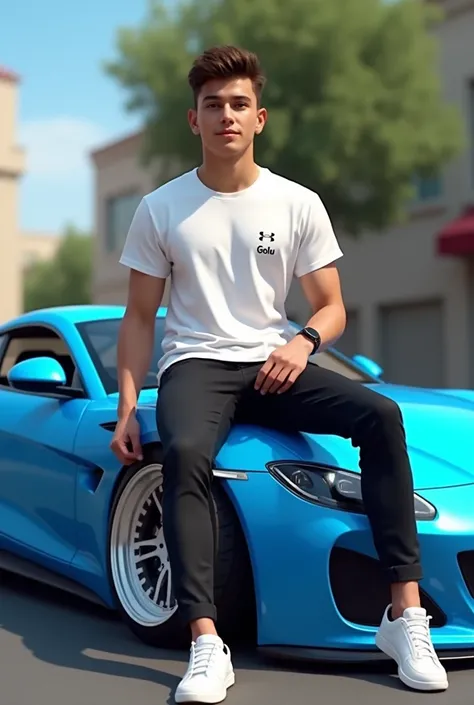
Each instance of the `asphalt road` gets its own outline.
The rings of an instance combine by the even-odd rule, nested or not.
[[[173,703],[173,692],[185,667],[187,653],[158,651],[140,644],[116,618],[105,611],[65,594],[23,579],[0,573],[0,705],[149,705],[165,705]],[[251,652],[234,654],[237,682],[225,702],[229,705],[301,705],[344,705],[359,700],[366,705],[404,705],[417,702],[439,705],[471,705],[473,701],[474,677],[474,662],[449,663],[450,687],[446,693],[436,694],[413,693],[401,685],[391,669],[384,666],[362,672],[354,667],[300,668],[294,665],[281,671],[281,664],[265,664]]]

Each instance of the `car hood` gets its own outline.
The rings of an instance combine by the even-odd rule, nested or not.
[[[431,489],[474,483],[474,390],[434,390],[385,384],[373,386],[378,392],[394,400],[400,407],[404,421],[408,447],[417,489]]]
[[[420,490],[474,484],[474,391],[464,390],[434,390],[386,384],[374,384],[369,386],[377,392],[397,402],[401,409],[406,431],[407,442],[414,479],[415,489]],[[233,428],[229,441],[218,456],[219,466],[232,467],[245,456],[245,469],[252,471],[265,471],[265,463],[282,457],[321,462],[358,472],[358,449],[354,449],[350,441],[332,436],[322,436],[314,434],[283,434],[261,428],[254,429],[253,434],[257,441],[256,445],[249,445],[249,428]],[[140,395],[140,407],[155,406],[157,390],[147,390]],[[264,459],[255,448],[260,449],[263,442],[266,446],[269,457]],[[242,447],[240,458],[235,453],[236,444]]]

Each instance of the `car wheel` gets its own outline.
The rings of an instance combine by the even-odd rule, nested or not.
[[[189,631],[182,623],[174,594],[168,554],[163,534],[162,517],[162,455],[160,447],[153,447],[146,452],[145,460],[126,471],[119,484],[110,514],[108,555],[110,580],[121,615],[132,631],[144,642],[160,647],[181,648],[189,646]],[[213,497],[218,529],[217,534],[218,540],[215,576],[215,600],[218,613],[218,631],[229,643],[255,638],[255,612],[252,575],[246,542],[233,506],[219,482],[214,482]]]

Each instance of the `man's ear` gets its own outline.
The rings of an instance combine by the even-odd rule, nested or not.
[[[198,135],[200,134],[200,131],[197,119],[197,111],[194,109],[189,109],[188,112],[188,122],[193,133],[193,134]]]
[[[268,118],[268,114],[266,108],[260,108],[257,113],[257,120],[255,132],[258,135],[262,133],[265,126]]]

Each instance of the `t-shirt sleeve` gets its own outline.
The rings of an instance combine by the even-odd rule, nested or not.
[[[304,207],[301,219],[301,231],[300,244],[295,267],[295,274],[298,278],[323,267],[344,256],[337,239],[328,213],[318,194],[312,193]]]
[[[160,236],[147,202],[143,197],[136,210],[130,226],[120,260],[120,263],[130,268],[149,275],[160,278],[165,278],[170,274],[171,268],[160,241]]]

